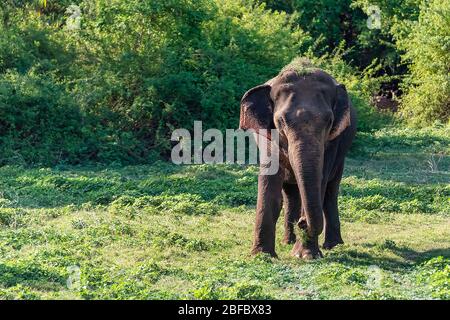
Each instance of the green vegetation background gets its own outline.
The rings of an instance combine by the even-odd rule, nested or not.
[[[270,78],[296,56],[307,56],[348,86],[359,114],[360,133],[375,130],[392,121],[392,117],[375,111],[371,104],[376,97],[384,96],[400,101],[400,111],[394,119],[422,126],[438,122],[448,124],[450,93],[449,77],[450,59],[450,5],[449,1],[391,0],[345,0],[341,1],[323,0],[266,1],[242,0],[185,0],[151,1],[129,0],[43,1],[7,0],[0,5],[0,164],[40,165],[101,163],[136,164],[167,156],[170,149],[170,132],[175,128],[191,128],[194,120],[202,120],[205,127],[234,128],[238,126],[239,100],[246,90]],[[369,3],[381,7],[381,29],[368,29],[366,12]],[[81,11],[79,27],[70,20],[76,10],[71,4],[78,5]]]
[[[299,299],[450,299],[450,129],[449,122],[450,2],[445,0],[293,0],[289,1],[211,0],[169,0],[165,1],[115,0],[4,0],[0,7],[0,299],[181,299],[255,299],[272,298]],[[282,229],[279,221],[277,241],[278,260],[262,256],[249,259],[257,184],[257,168],[253,166],[214,165],[178,166],[157,159],[168,156],[170,131],[180,127],[191,128],[194,120],[203,120],[204,127],[237,128],[240,98],[247,89],[269,79],[296,56],[306,56],[347,85],[359,115],[359,131],[346,164],[339,204],[345,244],[325,253],[325,258],[308,264],[290,256],[290,247],[280,244]],[[381,29],[368,30],[366,10],[371,3],[381,7]],[[380,112],[373,106],[382,100],[394,107],[399,102],[399,112]],[[69,5],[76,4],[81,10],[80,28],[70,17],[77,9]]]

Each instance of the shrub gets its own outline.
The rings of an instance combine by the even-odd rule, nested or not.
[[[397,39],[404,31],[403,27],[405,22],[417,20],[419,12],[419,3],[423,0],[353,0],[350,6],[352,9],[352,17],[354,25],[354,47],[350,49],[349,58],[354,60],[357,65],[364,67],[369,65],[375,61],[381,68],[377,74],[386,74],[391,77],[385,80],[392,82],[390,84],[392,89],[398,89],[399,76],[403,75],[407,72],[407,68],[402,63],[401,58],[402,50],[397,47]],[[367,13],[370,6],[375,6],[380,7],[380,28],[368,29],[367,22],[369,17]]]
[[[193,120],[203,120],[205,129],[213,127],[221,129],[238,127],[239,101],[246,90],[271,78],[295,56],[309,54],[320,66],[346,85],[358,114],[360,131],[367,132],[385,125],[391,119],[376,112],[369,101],[388,77],[373,78],[384,74],[401,76],[405,70],[398,58],[403,49],[405,61],[411,62],[411,74],[403,86],[407,94],[402,103],[402,114],[416,123],[427,124],[437,119],[447,121],[449,113],[448,44],[448,4],[435,1],[421,7],[419,20],[418,0],[372,0],[382,8],[382,19],[387,22],[380,31],[366,30],[366,16],[362,9],[370,3],[366,0],[342,1],[319,0],[270,1],[254,0],[173,0],[167,1],[113,0],[63,1],[9,1],[0,7],[0,154],[0,164],[9,163],[43,164],[97,162],[121,164],[142,163],[161,156],[168,156],[171,147],[170,132],[176,128],[192,129]],[[67,6],[73,2],[81,7],[81,26],[77,29],[66,28]],[[247,196],[237,194],[229,199],[217,199],[223,202],[248,203]]]
[[[450,116],[450,79],[449,75],[450,65],[450,3],[446,1],[433,0],[422,4],[418,22],[412,23],[410,35],[399,41],[400,47],[406,50],[404,57],[410,64],[409,68],[411,73],[404,85],[406,95],[402,98],[401,109],[401,114],[415,125],[425,125],[430,124],[437,120],[448,123]]]
[[[72,99],[66,95],[63,87],[53,81],[30,70],[25,74],[21,74],[15,71],[11,71],[0,76],[0,143],[2,155],[0,164],[16,161],[28,163],[40,163],[49,164],[62,161],[68,161],[75,163],[79,161],[79,157],[83,152],[82,148],[83,132],[80,127],[81,119],[80,111]]]
[[[351,31],[351,7],[350,9],[351,0],[336,1],[330,0],[294,0],[290,1],[276,0],[263,0],[267,4],[269,8],[290,13],[298,13],[295,21],[301,28],[309,33],[313,39],[318,40],[321,47],[317,53],[324,53],[328,51],[327,49],[332,49],[338,45],[349,36],[347,32]]]
[[[125,152],[142,159],[151,148],[163,153],[170,150],[169,136],[172,129],[183,127],[191,130],[194,120],[203,120],[207,127],[226,128],[238,127],[239,101],[244,92],[251,87],[265,81],[294,56],[307,38],[300,29],[292,27],[291,18],[284,13],[273,13],[251,1],[224,1],[218,0],[153,2],[131,1],[98,1],[96,8],[90,11],[90,20],[86,21],[81,32],[72,36],[72,41],[83,42],[82,50],[89,49],[88,53],[79,51],[80,59],[78,66],[87,76],[76,79],[73,92],[85,112],[97,118],[96,122],[107,122],[112,142],[122,145]],[[138,140],[140,144],[125,142],[119,132],[126,133]],[[142,24],[143,18],[149,22]],[[90,56],[100,57],[94,60]],[[88,65],[86,61],[94,61]]]
[[[239,100],[246,90],[272,76],[300,50],[309,37],[291,23],[294,18],[284,13],[273,13],[254,1],[191,0],[157,1],[96,0],[92,1],[76,1],[82,12],[81,28],[77,30],[64,29],[67,2],[17,2],[3,6],[0,11],[0,103],[1,163],[16,162],[51,165],[59,162],[74,163],[95,161],[124,164],[146,161],[157,153],[166,155],[170,148],[169,133],[176,127],[191,128],[194,119],[202,120],[210,127],[225,128],[238,126]]]

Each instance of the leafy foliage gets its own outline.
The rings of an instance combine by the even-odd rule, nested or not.
[[[97,0],[79,2],[83,14],[80,29],[72,30],[64,26],[67,16],[58,5],[35,9],[35,5],[10,7],[2,13],[9,18],[2,26],[0,61],[0,68],[5,79],[0,92],[4,107],[2,115],[6,118],[3,149],[7,155],[1,163],[12,163],[18,156],[26,163],[54,164],[63,162],[76,163],[80,161],[130,163],[144,161],[156,153],[165,154],[169,150],[171,129],[182,127],[190,128],[194,120],[203,120],[209,127],[224,128],[237,127],[239,99],[245,90],[271,77],[299,51],[308,38],[299,28],[292,25],[293,16],[282,13],[273,13],[250,1],[193,1],[185,0],[164,2],[154,1],[110,1]],[[48,113],[53,113],[53,125],[48,120],[39,127],[33,126],[36,119],[31,116],[15,119],[15,109],[25,109],[28,102],[38,109],[44,109],[46,104],[55,103],[55,107],[47,107]],[[41,92],[41,100],[31,101],[26,88],[17,91],[17,95],[10,94],[21,78],[33,76],[34,90]],[[63,147],[53,142],[61,140],[60,134],[55,132],[60,126],[69,127],[62,134],[69,138]],[[34,136],[41,137],[28,144],[18,141],[21,135],[29,135],[31,130]],[[66,126],[67,119],[74,119],[72,126]],[[64,102],[53,96],[49,94],[64,96]],[[22,126],[13,126],[22,121],[30,121]],[[48,150],[51,144],[60,154]],[[69,114],[59,112],[58,108],[67,109]],[[45,96],[53,102],[43,101]],[[70,133],[72,127],[79,132]],[[70,113],[78,114],[77,120]]]
[[[405,84],[406,94],[402,101],[402,115],[415,124],[424,125],[431,124],[435,121],[448,122],[450,118],[450,79],[449,75],[450,65],[450,2],[433,0],[423,4],[418,21],[412,24],[410,35],[401,40],[400,44],[405,50],[404,58],[411,63],[410,68],[411,74]]]
[[[359,115],[359,131],[368,132],[391,123],[388,115],[378,113],[371,104],[373,96],[392,88],[398,93],[407,92],[402,104],[402,114],[417,124],[428,124],[438,119],[445,122],[448,117],[447,52],[446,47],[446,6],[438,1],[419,7],[419,0],[336,1],[322,0],[268,1],[246,0],[233,1],[221,0],[123,1],[122,0],[73,1],[6,1],[0,8],[0,138],[1,164],[13,163],[54,165],[60,163],[111,163],[122,164],[141,163],[160,156],[167,156],[171,146],[169,136],[174,127],[191,129],[194,120],[203,120],[205,130],[212,127],[221,129],[238,127],[239,100],[246,90],[271,78],[295,57],[305,56],[346,84]],[[370,3],[382,7],[382,28],[378,30],[367,29],[365,10]],[[408,70],[405,64],[410,62],[411,73],[398,91],[399,82]],[[69,25],[70,19],[78,19],[74,25]],[[72,4],[79,5],[79,11]]]
[[[65,95],[64,89],[59,84],[41,77],[32,70],[23,75],[13,71],[3,74],[0,78],[0,143],[2,147],[2,158],[0,162],[33,163],[39,163],[44,159],[49,158],[59,162],[66,161],[76,163],[80,161],[79,155],[84,151],[78,149],[83,143],[84,132],[80,129],[81,115],[74,101]]]

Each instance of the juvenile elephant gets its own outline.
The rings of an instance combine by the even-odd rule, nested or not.
[[[284,243],[295,243],[292,254],[306,260],[322,257],[317,240],[325,225],[325,234],[324,249],[329,249],[343,242],[341,236],[337,203],[339,186],[343,172],[345,155],[349,149],[356,132],[356,116],[345,87],[325,72],[313,66],[307,59],[297,59],[287,66],[273,79],[246,92],[241,100],[240,129],[264,130],[277,129],[279,134],[279,158],[280,168],[275,175],[258,175],[258,192],[254,238],[252,253],[264,252],[275,256],[275,226],[283,203],[285,214],[285,228]],[[297,240],[293,229],[297,224],[301,231],[301,237]]]

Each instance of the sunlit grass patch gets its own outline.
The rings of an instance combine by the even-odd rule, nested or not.
[[[266,256],[250,257],[257,188],[257,168],[253,166],[221,165],[177,166],[160,161],[148,166],[29,168],[6,166],[0,168],[0,299],[185,299],[449,299],[450,198],[448,162],[445,132],[437,129],[416,132],[400,129],[375,133],[375,141],[388,141],[391,147],[370,147],[374,156],[350,157],[347,162],[339,198],[344,244],[324,253],[324,259],[308,263],[291,256],[291,247],[281,244],[283,217],[278,223],[276,247],[280,259],[273,259]],[[435,171],[426,165],[431,152],[441,152],[443,157]],[[73,273],[69,270],[80,270],[78,287],[68,288],[67,281]],[[429,149],[430,142],[436,137],[441,139],[438,149]],[[413,143],[415,135],[421,137],[422,142]],[[401,141],[405,135],[410,141]]]

